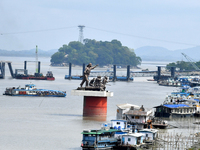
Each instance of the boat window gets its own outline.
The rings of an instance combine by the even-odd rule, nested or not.
[[[180,109],[180,113],[182,113],[182,109]]]
[[[130,117],[133,119],[134,119],[134,116]]]
[[[128,138],[128,141],[131,141],[131,138]]]
[[[119,125],[120,125],[120,122],[115,123]]]
[[[139,119],[139,116],[135,116],[135,119]]]

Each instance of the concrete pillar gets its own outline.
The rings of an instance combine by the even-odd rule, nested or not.
[[[158,79],[156,80],[159,80],[161,76],[161,68],[162,67],[158,66]]]
[[[26,74],[25,71],[27,68],[27,61],[24,61],[24,74]]]
[[[38,75],[40,72],[40,60],[38,63]]]
[[[85,64],[83,62],[83,68],[82,75],[84,75],[85,68]]]
[[[171,67],[171,77],[174,78],[175,76],[175,68],[177,67]]]
[[[71,70],[72,66],[71,68],[72,64],[70,62],[69,64],[69,78],[71,81]]]
[[[90,117],[94,119],[98,117],[103,117],[104,119],[107,115],[107,97],[111,97],[113,96],[113,92],[105,91],[101,91],[83,90],[72,90],[71,93],[71,95],[78,96],[83,96],[83,116],[86,117]]]
[[[113,81],[116,81],[117,77],[116,76],[116,65],[113,65]]]
[[[127,81],[131,80],[130,79],[130,65],[128,65],[127,68]]]
[[[13,70],[12,67],[11,62],[8,62],[9,69],[12,77],[14,78]]]
[[[84,96],[83,111],[83,115],[84,117],[88,117],[89,115],[89,117],[102,116],[107,116],[107,97],[102,97],[88,96]]]

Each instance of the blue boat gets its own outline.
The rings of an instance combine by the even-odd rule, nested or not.
[[[34,96],[51,97],[65,97],[66,95],[66,91],[51,90],[45,89],[37,89],[34,84],[27,84],[26,83],[25,88],[18,87],[16,88],[17,87],[6,88],[5,93],[2,95],[17,96]]]
[[[94,150],[104,150],[111,149],[115,146],[120,142],[120,139],[116,137],[116,133],[117,135],[121,134],[120,135],[127,133],[127,132],[121,131],[124,130],[127,128],[127,124],[125,120],[111,120],[111,126],[107,124],[103,124],[103,125],[100,129],[90,130],[82,130],[84,131],[80,134],[83,134],[83,137],[81,146],[83,150],[89,149]]]
[[[101,129],[99,130],[85,130],[82,132],[83,136],[83,138],[81,146],[83,150],[90,149],[94,149],[92,150],[99,149],[112,149],[113,146],[116,146],[118,141],[117,138],[114,137],[115,133],[120,131],[116,129]]]
[[[133,81],[135,79],[133,77],[127,78],[129,77],[123,76],[117,76],[116,79],[116,81]],[[114,77],[112,76],[113,77],[109,77],[109,80],[113,80]]]
[[[71,79],[78,80],[82,80],[84,78],[81,76],[73,76],[65,75],[65,79]]]

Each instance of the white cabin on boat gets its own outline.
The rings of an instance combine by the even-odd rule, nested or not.
[[[122,135],[122,145],[133,145],[137,146],[142,144],[143,142],[143,140],[144,134],[140,133],[130,133],[132,134],[128,134]]]
[[[126,130],[127,128],[127,121],[126,120],[122,120],[116,119],[118,120],[111,120],[111,127],[115,129],[122,130]]]
[[[139,130],[139,132],[144,134],[144,139],[147,140],[155,140],[156,139],[158,130],[154,129],[142,129],[144,130]]]
[[[125,116],[123,114],[129,111],[131,107],[135,107],[133,108],[138,109],[140,108],[140,106],[126,103],[125,104],[121,104],[117,105],[117,114],[116,118],[119,119],[125,119]]]

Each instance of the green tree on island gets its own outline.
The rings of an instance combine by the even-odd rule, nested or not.
[[[123,65],[129,65],[136,66],[140,64],[141,64],[141,58],[136,56],[136,54],[126,46],[122,46],[121,42],[117,40],[112,40],[111,42],[105,41],[105,42],[87,39],[85,39],[83,44],[79,42],[75,41],[71,42],[67,45],[63,45],[62,47],[58,49],[58,52],[54,53],[51,57],[51,64],[71,63],[77,65],[82,65],[83,63],[87,64],[91,62],[93,64],[98,64],[102,66],[110,64]]]
[[[182,71],[185,70],[195,70],[195,69],[190,62],[181,61],[176,61],[178,62],[174,63],[175,62],[167,64],[166,69],[169,70],[170,70],[171,67],[175,67],[180,70]],[[198,62],[194,62],[195,65],[199,68],[200,68],[200,61]]]

